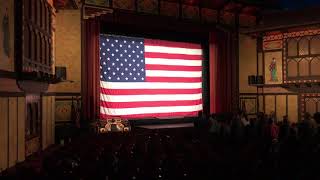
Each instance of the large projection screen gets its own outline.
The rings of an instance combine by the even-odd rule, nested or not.
[[[202,72],[203,52],[201,44],[190,43],[151,39],[132,37],[102,34],[100,36],[100,119],[116,117],[129,119],[150,118],[162,118],[194,116],[198,116],[199,111],[202,111],[203,106],[202,99]]]

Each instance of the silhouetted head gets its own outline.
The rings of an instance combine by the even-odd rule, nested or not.
[[[304,116],[305,121],[306,120],[310,120],[311,116],[310,113],[306,112]]]
[[[269,118],[268,122],[269,124],[273,124],[273,122],[274,122],[272,118]]]

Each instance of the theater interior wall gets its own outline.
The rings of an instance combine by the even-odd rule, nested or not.
[[[54,143],[54,116],[53,112],[54,104],[54,96],[50,96],[42,97],[39,93],[41,107],[43,110],[41,116],[41,123],[40,128],[41,138],[37,141],[41,141],[40,147],[36,144],[40,144],[26,137],[26,124],[27,96],[32,95],[20,89],[17,84],[17,75],[15,71],[15,46],[14,41],[15,35],[14,27],[15,23],[14,4],[14,0],[2,0],[0,3],[0,18],[1,30],[3,24],[2,22],[4,17],[5,9],[6,7],[8,10],[8,24],[9,32],[0,31],[0,113],[0,172],[15,165],[16,164],[25,160],[28,156],[27,151],[28,151],[35,147],[34,151],[40,151],[45,149]],[[8,36],[9,54],[5,53],[4,40],[4,36]],[[50,5],[52,5],[52,0],[49,0]]]
[[[294,92],[292,92],[278,85],[263,86],[261,87],[249,85],[248,80],[248,76],[253,75],[260,75],[264,76],[266,66],[264,63],[264,59],[267,56],[274,56],[279,55],[277,51],[267,52],[267,53],[262,50],[261,43],[259,45],[257,37],[248,35],[240,34],[239,37],[239,87],[240,97],[239,108],[242,109],[245,103],[246,111],[254,118],[256,112],[263,112],[268,114],[272,113],[276,113],[277,120],[282,120],[284,115],[288,115],[291,122],[298,122],[298,95]],[[280,51],[281,56],[283,51]]]

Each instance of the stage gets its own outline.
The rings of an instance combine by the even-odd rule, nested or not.
[[[152,129],[164,129],[179,128],[189,128],[194,127],[194,123],[179,123],[175,124],[160,124],[146,125],[142,125],[136,126],[137,128]]]

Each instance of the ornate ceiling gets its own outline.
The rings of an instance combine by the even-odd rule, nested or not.
[[[180,20],[192,20],[196,22],[200,22],[221,24],[230,25],[235,27],[237,17],[239,17],[239,25],[244,28],[251,27],[261,24],[261,20],[264,15],[267,14],[289,10],[295,10],[300,8],[304,8],[309,6],[320,5],[320,0],[54,0],[55,9],[70,9],[79,8],[81,3],[91,6],[84,10],[84,19],[120,10],[124,10],[128,12],[132,12],[136,14],[148,14],[153,15],[168,16],[176,18]],[[104,12],[103,8],[106,8],[112,11]],[[99,10],[95,9],[96,6]]]

